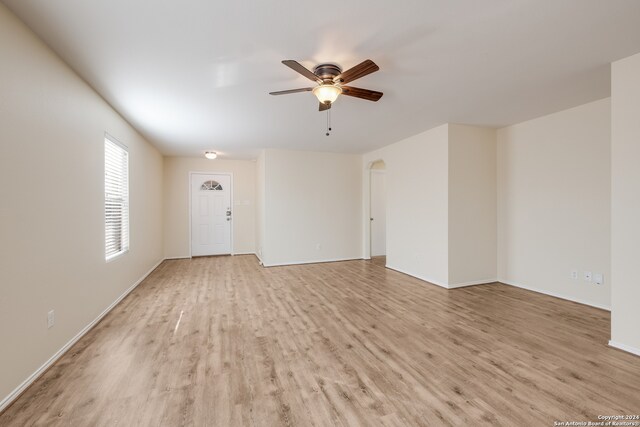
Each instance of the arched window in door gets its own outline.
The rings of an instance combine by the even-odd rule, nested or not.
[[[209,180],[209,181],[204,182],[201,187],[200,190],[205,191],[222,191],[223,187],[218,182],[213,180]]]

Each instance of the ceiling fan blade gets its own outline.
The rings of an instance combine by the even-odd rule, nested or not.
[[[362,77],[377,71],[379,70],[379,67],[371,60],[368,59],[357,65],[342,73],[334,78],[334,82],[341,83],[348,83]]]
[[[295,93],[312,91],[312,88],[303,88],[299,89],[294,89],[281,91],[271,92],[268,94],[273,95],[281,95]]]
[[[283,60],[282,63],[300,74],[313,81],[318,83],[322,83],[322,81],[319,77],[299,63],[294,60]]]
[[[376,102],[383,96],[382,92],[358,88],[347,86],[342,86],[342,94],[344,95],[351,96],[367,100]]]
[[[319,103],[319,110],[320,112],[325,111],[331,108],[331,104]]]

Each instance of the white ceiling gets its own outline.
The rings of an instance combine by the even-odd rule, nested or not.
[[[261,147],[348,152],[366,152],[446,122],[504,126],[608,96],[610,92],[609,62],[640,52],[640,0],[397,0],[356,0],[327,3],[287,0],[270,1],[170,0],[2,0],[131,123],[166,155],[198,155],[210,148],[229,158],[252,158]],[[354,86],[382,91],[386,94],[378,103],[342,96],[332,108],[333,134],[325,137],[326,114],[318,112],[317,100],[310,92],[274,97],[267,92],[310,86],[310,82],[279,62],[284,59],[295,59],[309,68],[320,62],[334,62],[346,69],[368,58],[379,64],[381,70],[354,82]]]

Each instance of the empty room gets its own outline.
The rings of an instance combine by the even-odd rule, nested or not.
[[[0,426],[640,426],[640,243],[640,0],[465,0],[353,1],[325,4],[296,1],[0,0]]]

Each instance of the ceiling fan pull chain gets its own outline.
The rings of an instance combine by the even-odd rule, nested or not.
[[[330,132],[329,121],[330,113],[330,109],[328,109],[327,112],[327,127],[326,136],[328,136],[330,135],[329,130]]]

